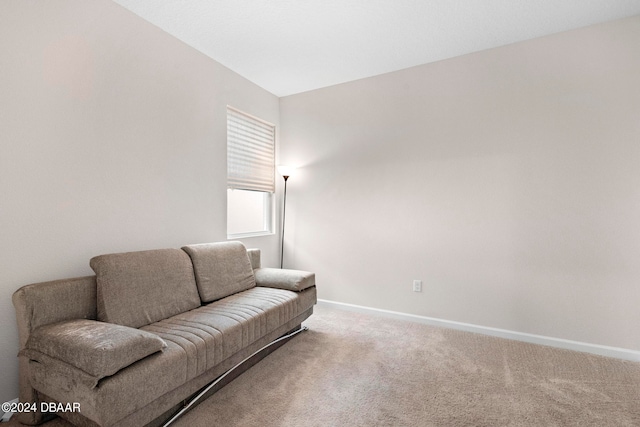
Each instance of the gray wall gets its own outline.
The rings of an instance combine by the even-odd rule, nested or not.
[[[301,165],[298,175],[290,179],[288,188],[286,266],[317,272],[319,298],[499,328],[640,351],[640,261],[640,28],[640,17],[628,19],[542,38],[280,99],[283,162]],[[411,292],[412,278],[424,280],[423,293]]]
[[[109,0],[60,0],[48,2],[16,0],[0,1],[0,307],[0,398],[2,402],[17,397],[17,361],[18,341],[11,295],[20,286],[33,282],[92,274],[88,263],[91,256],[103,253],[179,246],[190,243],[226,240],[226,104],[230,104],[278,125],[278,98],[261,89]],[[265,265],[279,265],[278,237],[245,240],[247,246],[263,248]]]

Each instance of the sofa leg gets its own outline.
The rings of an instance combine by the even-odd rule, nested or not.
[[[258,354],[283,341],[291,338],[301,332],[308,330],[307,326],[301,326],[300,328],[296,329],[269,343],[253,353],[244,359],[220,376],[207,386],[199,393],[185,406],[161,427],[167,427],[194,406],[204,396],[212,389],[235,371],[239,367]]]

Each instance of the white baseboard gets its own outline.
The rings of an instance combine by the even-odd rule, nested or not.
[[[640,351],[581,342],[520,332],[465,323],[429,317],[410,314],[374,308],[327,300],[319,299],[319,304],[356,312],[374,314],[436,326],[483,334],[503,338],[577,351],[626,360],[640,362]]]

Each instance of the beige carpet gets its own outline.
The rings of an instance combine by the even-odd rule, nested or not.
[[[299,335],[186,415],[174,425],[181,427],[239,426],[539,426],[640,426],[640,364],[469,333],[318,306],[315,313],[306,323],[310,330]]]
[[[175,427],[331,426],[640,426],[640,364],[414,323],[317,306],[315,314],[305,323],[310,329],[296,337],[174,423]]]

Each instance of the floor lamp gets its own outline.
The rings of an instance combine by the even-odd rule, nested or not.
[[[282,270],[283,266],[284,241],[285,223],[286,205],[287,183],[288,178],[292,175],[294,168],[292,167],[280,165],[278,168],[279,173],[283,176],[284,180],[284,185],[283,208],[282,222],[281,235],[281,248],[280,267]]]

